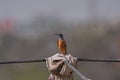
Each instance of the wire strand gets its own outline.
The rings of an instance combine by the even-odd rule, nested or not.
[[[21,63],[28,63],[41,62],[45,62],[47,60],[43,59],[39,59],[37,60],[22,60],[10,61],[6,61],[0,62],[0,64],[8,64]]]
[[[22,63],[30,63],[41,62],[45,62],[46,61],[44,57],[43,59],[29,60],[22,60],[8,61],[1,61],[0,64],[9,64]],[[93,62],[120,62],[120,59],[97,59],[83,58],[78,58],[78,61]]]
[[[80,72],[70,64],[67,60],[66,58],[64,61],[64,63],[72,70],[83,80],[92,80],[90,79],[89,79]]]
[[[82,61],[95,62],[120,62],[120,59],[96,59],[84,58],[78,58],[78,61]]]

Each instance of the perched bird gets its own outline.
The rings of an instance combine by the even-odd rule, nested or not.
[[[64,55],[66,55],[67,50],[66,43],[63,37],[63,34],[55,34],[58,35],[57,46],[59,50],[60,53]]]

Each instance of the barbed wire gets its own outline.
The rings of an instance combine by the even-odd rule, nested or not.
[[[8,61],[1,61],[0,64],[9,64],[22,63],[30,63],[41,62],[45,62],[46,61],[44,57],[43,59],[29,60],[22,60]],[[97,59],[83,58],[78,58],[78,61],[82,61],[91,62],[120,62],[120,59]]]

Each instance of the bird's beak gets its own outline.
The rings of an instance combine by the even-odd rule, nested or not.
[[[60,35],[56,33],[55,33],[55,35]]]
[[[59,35],[61,34],[64,35],[61,33],[55,33],[55,35]]]

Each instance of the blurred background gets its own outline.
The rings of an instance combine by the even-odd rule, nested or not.
[[[85,58],[99,58],[97,59],[105,58],[114,59],[112,58],[119,59],[120,59],[120,4],[120,0],[0,0],[0,61],[19,60],[24,60],[39,59],[48,57],[53,55],[58,51],[56,45],[56,41],[57,37],[53,34],[58,33],[63,33],[67,44],[68,53],[70,53],[74,56]],[[46,63],[31,63],[27,64],[23,63],[25,64],[14,64],[0,65],[0,80],[47,80],[49,73],[45,64]],[[93,80],[119,80],[120,78],[120,63],[100,63],[94,62],[96,63],[84,62],[79,62],[78,65],[78,70],[85,75]],[[81,80],[76,75],[75,76],[75,80]]]

